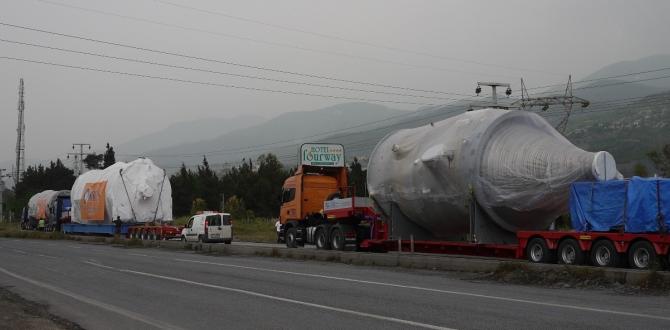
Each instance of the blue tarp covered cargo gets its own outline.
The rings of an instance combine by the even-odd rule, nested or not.
[[[623,229],[627,232],[634,233],[655,232],[664,231],[670,228],[670,179],[658,178],[643,178],[635,177],[630,180],[614,180],[603,182],[577,182],[572,185],[570,193],[570,210],[573,229],[581,231],[606,231]]]

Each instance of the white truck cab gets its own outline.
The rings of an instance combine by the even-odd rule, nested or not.
[[[229,245],[232,241],[232,223],[230,213],[222,213],[206,211],[201,214],[198,214],[191,217],[182,231],[181,236],[182,241],[187,242],[223,242]]]

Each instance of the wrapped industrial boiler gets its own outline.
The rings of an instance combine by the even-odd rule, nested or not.
[[[412,235],[417,239],[468,239],[479,242],[509,242],[514,240],[514,232],[521,230],[545,230],[558,216],[567,212],[569,187],[572,182],[582,180],[606,180],[620,177],[615,161],[609,153],[602,151],[596,153],[585,151],[573,145],[543,118],[535,113],[497,109],[485,109],[469,112],[417,128],[400,130],[388,135],[379,142],[372,153],[368,165],[367,184],[370,195],[383,215],[391,220],[391,234],[396,237]]]
[[[71,190],[72,206],[72,222],[84,224],[111,224],[119,218],[123,223],[143,223],[157,221],[172,221],[172,208],[171,185],[165,171],[154,164],[150,159],[140,158],[128,163],[118,162],[102,170],[93,170],[80,175],[75,182]]]

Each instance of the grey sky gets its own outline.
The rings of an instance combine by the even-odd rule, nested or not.
[[[68,8],[36,0],[0,0],[0,21],[7,23],[202,57],[291,71],[416,88],[471,94],[477,80],[511,81],[516,88],[521,75],[532,86],[564,82],[571,72],[577,79],[613,62],[670,52],[667,36],[670,26],[666,16],[670,11],[670,1],[417,1],[305,0],[261,1],[167,0],[173,2],[298,29],[452,58],[497,65],[492,66],[435,58],[365,46],[174,7],[151,0],[48,0],[55,2],[219,33],[195,32]],[[276,94],[137,78],[67,69],[0,59],[0,162],[14,160],[18,79],[23,76],[26,86],[27,159],[46,159],[63,158],[73,142],[89,142],[100,152],[107,141],[116,145],[179,121],[254,113],[270,118],[282,112],[310,110],[346,101],[314,97]],[[446,101],[380,95],[298,86],[165,68],[9,44],[0,41],[0,56],[5,56],[198,81],[334,95],[416,102],[442,103]],[[0,26],[0,38],[204,69],[358,88],[362,86],[305,78],[142,52]],[[221,33],[329,52],[349,54],[355,57],[341,56],[225,37]],[[400,109],[414,109],[418,106],[387,104]],[[377,61],[362,59],[355,56],[383,60]]]

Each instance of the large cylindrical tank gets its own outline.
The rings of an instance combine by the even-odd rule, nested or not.
[[[380,141],[371,154],[368,166],[367,181],[369,193],[382,213],[389,218],[395,211],[436,238],[451,238],[468,233],[471,227],[471,202],[475,200],[488,217],[505,231],[546,229],[558,216],[567,212],[568,191],[570,183],[580,180],[606,180],[619,176],[613,156],[606,152],[588,152],[578,148],[571,143],[539,115],[524,111],[493,109],[485,109],[466,113],[418,128],[400,130],[388,135]]]
[[[154,164],[150,159],[141,158],[128,163],[118,162],[102,170],[93,170],[80,175],[76,180],[71,190],[72,206],[72,223],[110,224],[119,219],[125,223],[142,223],[154,221],[172,221],[172,208],[171,185],[165,171]]]

